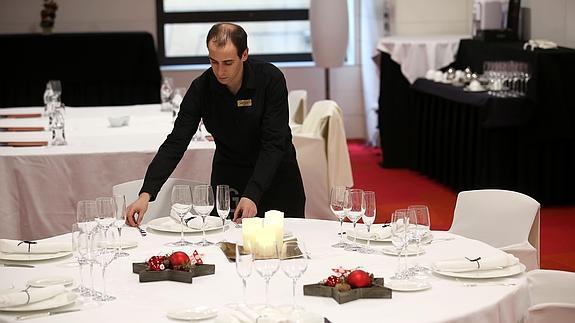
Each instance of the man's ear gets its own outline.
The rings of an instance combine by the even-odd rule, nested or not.
[[[248,56],[248,48],[246,48],[242,54],[241,59],[242,62],[247,60]]]

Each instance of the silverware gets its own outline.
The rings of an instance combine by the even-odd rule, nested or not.
[[[74,312],[79,311],[81,310],[77,308],[75,309],[66,309],[58,310],[47,312],[36,313],[34,314],[24,315],[16,317],[16,320],[24,320],[38,318],[50,316],[60,314]]]
[[[466,287],[472,287],[491,286],[515,286],[518,284],[514,283],[506,283],[502,282],[498,283],[492,282],[494,283],[463,283],[463,286]]]
[[[147,231],[143,229],[139,226],[136,226],[136,227],[139,231],[142,237],[145,237],[147,235]]]
[[[36,267],[32,265],[22,264],[18,264],[6,263],[2,263],[4,264],[0,264],[0,266],[7,267],[12,267],[29,268],[34,268]]]

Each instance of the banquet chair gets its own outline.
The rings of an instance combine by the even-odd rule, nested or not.
[[[458,194],[455,209],[452,225],[448,231],[462,236],[482,241],[492,246],[516,256],[525,265],[527,270],[539,269],[539,253],[540,204],[532,198],[521,193],[506,190],[490,189],[463,191]]]
[[[307,111],[307,90],[291,90],[288,94],[289,119],[289,122],[293,124],[297,124],[301,125],[305,118]]]
[[[562,271],[550,270],[534,270],[527,273],[527,280],[530,302],[530,307],[528,308],[525,323],[542,323],[573,322],[575,319],[575,273]]]
[[[313,104],[301,127],[294,130],[293,140],[307,197],[306,204],[306,218],[327,219],[335,220],[335,217],[329,209],[329,196],[330,188],[336,186],[354,186],[341,109],[334,100],[322,100]],[[318,151],[325,152],[318,155]]]
[[[192,190],[196,185],[205,184],[197,181],[185,179],[173,178],[168,178],[157,195],[155,200],[149,203],[147,211],[144,218],[143,223],[146,223],[153,219],[170,215],[171,205],[171,192],[174,185],[189,185]],[[136,200],[143,183],[143,179],[136,180],[119,184],[113,186],[113,194],[117,195],[121,194],[125,196],[128,205]]]

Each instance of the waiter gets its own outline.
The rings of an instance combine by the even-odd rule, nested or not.
[[[305,195],[288,122],[288,107],[286,82],[282,72],[271,64],[248,59],[247,35],[241,26],[229,23],[218,23],[210,29],[206,41],[211,67],[193,81],[181,103],[180,110],[172,131],[161,146],[148,168],[137,200],[127,207],[127,221],[131,226],[139,225],[148,207],[148,203],[154,200],[164,183],[179,163],[202,119],[206,128],[214,137],[216,148],[212,164],[211,185],[226,184],[242,194],[234,213],[234,221],[241,222],[242,218],[260,216],[266,211],[272,209],[283,211],[286,217],[304,217]]]

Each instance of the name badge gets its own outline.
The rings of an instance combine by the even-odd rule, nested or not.
[[[252,105],[252,100],[250,99],[246,99],[244,100],[237,100],[237,107],[251,107]]]

